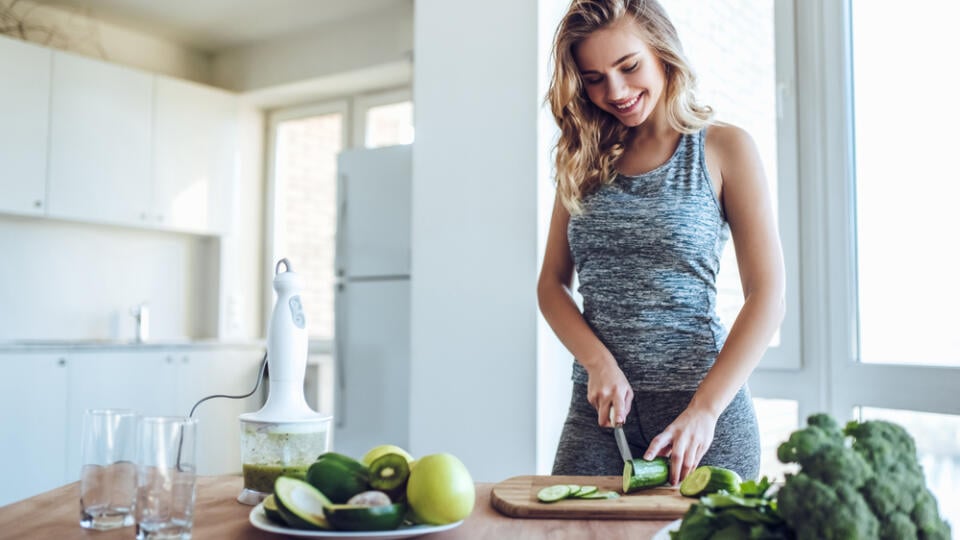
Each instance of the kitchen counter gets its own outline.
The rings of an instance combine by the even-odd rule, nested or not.
[[[198,350],[231,349],[265,349],[266,343],[262,340],[240,341],[224,341],[212,339],[160,339],[141,342],[129,340],[95,339],[38,339],[29,340],[0,341],[0,353],[5,352],[21,353],[26,352],[51,352],[74,351],[107,350],[154,350],[158,349],[171,350],[185,349]]]
[[[652,521],[513,519],[500,514],[490,505],[490,494],[493,484],[477,484],[477,501],[472,515],[460,526],[452,530],[426,536],[431,540],[499,539],[512,538],[532,539],[651,538],[668,521]],[[0,530],[4,539],[36,539],[41,538],[114,540],[134,537],[134,528],[125,528],[111,531],[88,531],[79,527],[79,483],[72,483],[34,497],[0,508]],[[246,540],[287,538],[258,530],[249,523],[248,517],[251,507],[238,504],[235,499],[242,486],[241,476],[202,476],[198,481],[198,488],[193,538],[197,540],[220,539]]]

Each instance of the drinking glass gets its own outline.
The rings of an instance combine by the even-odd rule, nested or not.
[[[145,417],[141,419],[138,440],[138,453],[136,515],[136,539],[141,540],[187,540],[191,539],[194,514],[196,474],[196,441],[197,419],[185,417]]]
[[[133,515],[136,491],[136,439],[139,416],[137,411],[126,409],[89,409],[84,412],[82,429],[81,448],[80,505],[81,509],[80,524],[83,528],[105,530],[134,525]]]

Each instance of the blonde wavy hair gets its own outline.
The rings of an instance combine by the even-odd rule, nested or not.
[[[695,133],[713,121],[713,111],[710,107],[699,104],[695,96],[696,77],[684,54],[675,28],[661,5],[655,0],[573,0],[556,31],[553,47],[554,72],[546,98],[560,130],[560,136],[555,148],[556,181],[560,200],[571,214],[582,213],[582,199],[603,184],[612,182],[616,174],[615,163],[624,151],[629,129],[608,113],[595,106],[589,99],[573,54],[574,47],[595,31],[609,26],[625,17],[630,17],[638,23],[645,41],[663,64],[666,77],[665,100],[667,121],[672,128],[682,133]]]

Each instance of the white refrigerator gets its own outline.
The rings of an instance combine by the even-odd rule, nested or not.
[[[337,232],[334,359],[335,381],[333,450],[360,459],[372,446],[392,444],[407,448],[409,439],[410,315],[410,251],[412,168],[412,149],[409,144],[382,148],[349,150],[340,154],[338,161],[338,228]]]

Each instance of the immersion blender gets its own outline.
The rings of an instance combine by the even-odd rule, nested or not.
[[[329,449],[333,417],[320,415],[309,407],[304,397],[304,382],[308,351],[308,328],[301,298],[304,282],[294,271],[289,261],[285,258],[277,262],[273,283],[276,299],[267,331],[267,357],[269,380],[267,401],[259,411],[240,415],[241,433],[241,457],[245,487],[237,498],[240,503],[255,505],[272,492],[276,477],[282,475],[302,477],[317,457]]]

